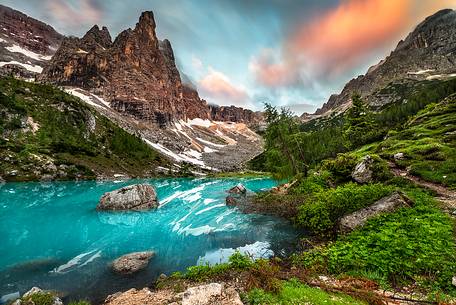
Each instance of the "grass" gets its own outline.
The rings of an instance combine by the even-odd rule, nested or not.
[[[336,293],[329,293],[317,288],[313,288],[292,279],[293,280],[286,281],[281,284],[280,290],[276,293],[267,292],[261,289],[254,289],[249,292],[246,297],[249,304],[281,304],[285,305],[304,304],[308,304],[321,305],[325,304],[340,305],[355,305],[368,304],[366,303],[355,299],[347,295]]]
[[[388,159],[392,159],[393,155],[400,152],[404,154],[404,159],[394,161],[400,166],[409,169],[411,174],[421,177],[425,180],[442,184],[451,188],[456,189],[456,97],[452,96],[444,101],[437,104],[430,104],[408,122],[404,130],[390,132],[388,138],[380,144],[378,146],[377,150],[381,156]]]
[[[435,201],[430,195],[418,189],[409,189],[406,194],[416,202],[414,208],[403,208],[394,213],[380,216],[369,220],[365,226],[344,237],[340,237],[336,242],[325,247],[320,247],[300,255],[295,255],[293,260],[295,264],[318,272],[328,272],[335,275],[348,275],[369,278],[381,284],[385,287],[400,287],[414,283],[429,292],[436,291],[445,291],[452,294],[456,292],[450,281],[456,270],[456,247],[453,234],[453,224],[450,218],[435,207]]]
[[[47,174],[61,180],[80,179],[92,179],[99,175],[112,175],[119,172],[135,177],[148,176],[154,175],[153,169],[158,165],[169,163],[139,138],[128,133],[103,116],[80,100],[54,87],[48,85],[29,83],[11,78],[0,78],[0,158],[5,161],[0,163],[0,172],[5,173],[2,177],[8,181],[24,181],[37,180]],[[37,129],[32,131],[30,121],[34,122]],[[8,174],[15,170],[15,174]]]

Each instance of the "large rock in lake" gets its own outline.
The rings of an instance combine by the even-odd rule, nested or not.
[[[105,193],[101,198],[97,207],[97,210],[144,210],[158,207],[158,202],[155,190],[151,185],[143,184],[137,184],[133,185],[127,186],[117,190]]]
[[[246,194],[247,190],[245,186],[242,184],[240,183],[228,190],[228,193],[235,194]]]
[[[147,267],[149,260],[156,254],[152,251],[145,251],[143,252],[138,252],[127,254],[118,258],[114,261],[112,265],[112,269],[117,273],[124,274],[131,274],[139,271]]]
[[[402,207],[409,207],[413,204],[412,201],[403,194],[399,192],[395,192],[388,196],[381,199],[369,206],[360,210],[347,215],[342,217],[339,221],[339,232],[346,233],[351,231],[358,227],[362,226],[370,219],[374,217],[384,213],[393,212],[398,209]]]

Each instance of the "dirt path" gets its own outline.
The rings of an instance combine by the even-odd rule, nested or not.
[[[389,167],[394,175],[405,178],[413,182],[418,185],[430,190],[436,193],[436,198],[442,203],[442,207],[445,212],[449,213],[452,217],[456,217],[456,191],[453,191],[442,185],[424,180],[419,177],[414,176],[409,173],[406,169],[399,168],[396,164],[392,162],[388,162]]]

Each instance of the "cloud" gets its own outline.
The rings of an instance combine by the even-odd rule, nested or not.
[[[202,95],[208,99],[208,102],[215,102],[221,105],[244,105],[248,103],[249,97],[245,89],[241,86],[232,83],[232,82],[226,75],[221,72],[217,71],[211,67],[209,67],[208,72],[203,78],[199,80],[198,85],[199,90]]]
[[[456,6],[456,0],[443,0],[439,1],[425,0],[416,1],[410,0],[391,1],[387,0],[349,0],[341,2],[336,6],[316,15],[291,29],[289,35],[282,44],[273,49],[264,49],[251,59],[249,69],[258,83],[270,88],[288,87],[297,85],[307,87],[314,86],[316,82],[329,83],[351,75],[361,67],[393,46],[401,38],[425,17],[434,13],[440,8]]]
[[[201,60],[202,59],[200,59],[194,55],[193,54],[191,60],[193,68],[195,68],[197,70],[201,70],[203,68],[203,64]]]
[[[59,23],[64,27],[70,27],[79,26],[82,24],[94,24],[98,23],[103,20],[103,12],[99,3],[95,0],[78,0],[77,5],[73,6],[67,1],[63,0],[46,0],[46,6],[50,15],[55,21]]]

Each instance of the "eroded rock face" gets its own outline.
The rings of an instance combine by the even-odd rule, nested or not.
[[[370,219],[381,214],[386,213],[393,212],[398,209],[402,207],[410,207],[412,204],[411,200],[409,199],[403,194],[399,192],[395,192],[391,195],[383,198],[374,203],[368,207],[342,217],[339,222],[339,232],[346,233],[351,231],[358,227],[362,226]]]
[[[367,183],[372,181],[372,174],[373,176],[372,166],[374,161],[371,156],[367,155],[366,155],[361,162],[357,164],[354,170],[351,175],[353,179],[354,180],[359,183]]]
[[[348,82],[340,93],[331,95],[330,100],[314,113],[320,115],[344,108],[343,106],[349,103],[353,93],[358,92],[372,107],[379,107],[395,101],[395,96],[388,93],[376,92],[388,84],[397,80],[403,81],[423,80],[434,75],[449,75],[456,72],[456,54],[454,50],[456,46],[456,11],[449,9],[444,9],[428,17],[413,30],[405,39],[400,41],[394,51],[386,58],[370,68],[365,75],[361,75]]]
[[[156,26],[152,12],[143,12],[134,29],[128,29],[120,33],[112,43],[108,29],[104,27],[100,30],[96,25],[82,38],[66,38],[48,66],[44,70],[39,79],[47,82],[84,88],[104,97],[114,109],[142,120],[153,122],[159,125],[164,126],[172,120],[198,117],[203,118],[209,118],[205,102],[195,95],[190,98],[184,92],[179,72],[176,66],[172,47],[168,40],[160,41],[156,36],[155,30]]]
[[[63,39],[63,36],[57,32],[50,26],[40,21],[30,17],[18,11],[2,5],[0,5],[0,75],[12,75],[16,77],[28,78],[32,78],[41,72],[46,63],[55,52]]]
[[[117,190],[105,193],[101,198],[97,207],[97,210],[144,210],[158,207],[158,202],[155,190],[152,186],[145,184],[137,184],[133,185],[127,186]]]
[[[138,252],[127,254],[113,261],[112,268],[116,273],[123,274],[130,274],[135,273],[146,268],[150,260],[155,254],[153,251],[145,251],[143,252]]]

